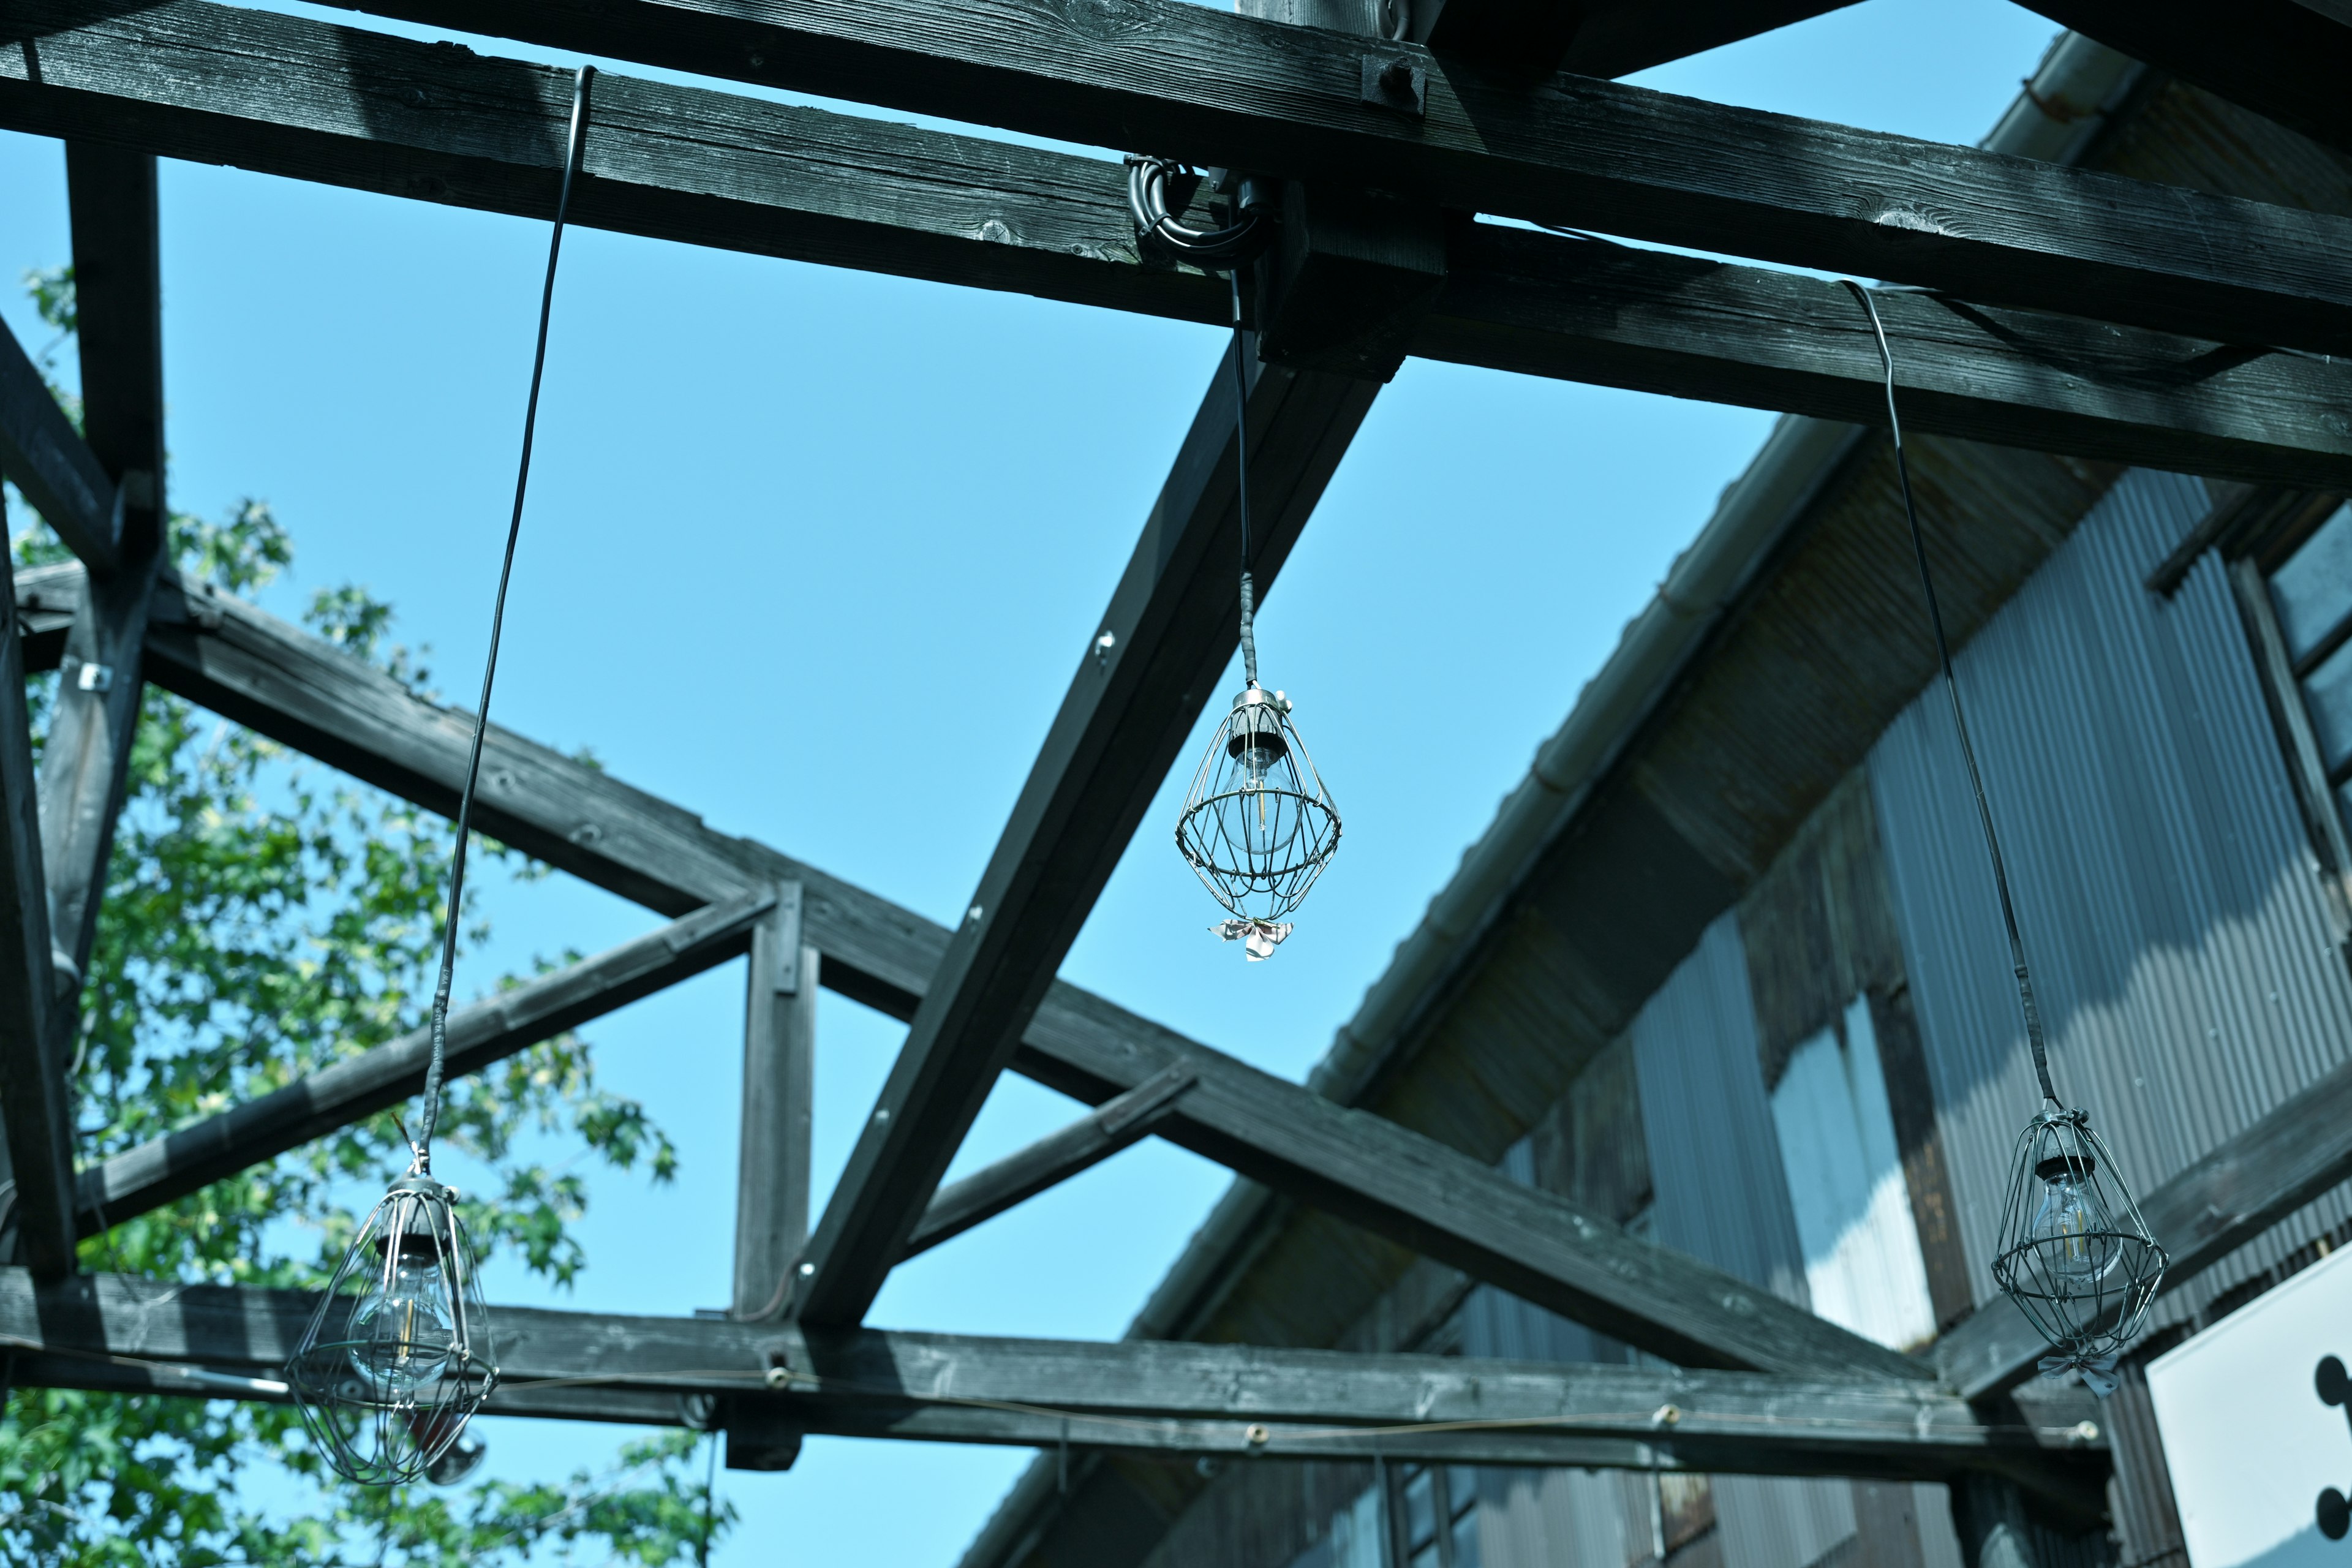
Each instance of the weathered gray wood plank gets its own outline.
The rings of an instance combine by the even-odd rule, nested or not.
[[[80,1234],[92,1236],[421,1092],[430,1049],[429,1032],[421,1029],[346,1058],[277,1090],[118,1154],[79,1173],[77,1208]],[[776,901],[773,890],[731,898],[598,954],[452,1012],[447,1024],[446,1071],[454,1078],[473,1072],[714,966],[745,951],[754,927]]]
[[[640,233],[1213,322],[1227,310],[1222,281],[1136,253],[1118,164],[607,76],[601,83],[582,220]],[[194,1],[150,8],[45,42],[45,89],[10,84],[0,55],[0,122],[159,148],[399,195],[531,215],[549,209],[570,86],[555,70]],[[1853,421],[1879,417],[1877,365],[1850,297],[1821,280],[1465,223],[1449,236],[1446,289],[1411,346],[1426,357]],[[1903,381],[1907,416],[1920,431],[2284,484],[2347,487],[2346,367],[2071,320],[1884,297]],[[404,88],[449,111],[378,102]]]
[[[1066,1415],[1076,1444],[1306,1458],[1380,1451],[1475,1462],[1622,1464],[1644,1468],[1930,1478],[1971,1468],[2063,1468],[2070,1454],[2095,1462],[2103,1440],[2068,1427],[1984,1424],[1958,1399],[1928,1386],[1864,1379],[1779,1377],[1151,1342],[1065,1342],[857,1330],[808,1333],[781,1326],[497,1307],[492,1316],[508,1407],[605,1419],[676,1421],[677,1394],[711,1394],[810,1430],[994,1443],[1051,1444]],[[314,1299],[308,1295],[93,1276],[39,1289],[25,1269],[0,1270],[0,1340],[37,1357],[33,1373],[45,1381],[142,1373],[153,1387],[222,1396],[276,1397],[226,1380],[270,1380],[301,1332]],[[164,1363],[154,1370],[74,1361],[73,1352]],[[1413,1433],[1434,1423],[1458,1426],[1453,1433]]]
[[[739,1319],[766,1319],[780,1310],[786,1299],[788,1276],[806,1240],[809,1221],[816,1004],[823,956],[803,939],[801,885],[788,882],[776,889],[776,905],[752,932],[748,969],[737,1209],[731,1310]]]
[[[50,393],[41,374],[5,324],[0,324],[0,469],[84,563],[107,570],[116,558],[115,487]]]
[[[950,10],[908,0],[361,0],[358,9],[1097,145],[1160,152],[1201,163],[1383,189],[1435,205],[1598,229],[1631,237],[1942,289],[1969,299],[2116,321],[2227,342],[2278,343],[2337,353],[2352,347],[2352,285],[2335,260],[2352,248],[2352,221],[1982,152],[1716,104],[1567,74],[1528,90],[1403,46],[1383,46],[1427,69],[1426,113],[1412,116],[1363,100],[1363,39],[1166,0],[975,0]]]

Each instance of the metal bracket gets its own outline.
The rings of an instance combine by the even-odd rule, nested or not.
[[[797,994],[802,985],[800,957],[803,942],[803,884],[796,879],[781,881],[776,885],[777,905],[770,918],[777,929],[772,972],[774,991],[781,995]]]
[[[1424,117],[1426,107],[1427,70],[1425,63],[1409,55],[1368,54],[1361,57],[1361,101],[1417,118]]]
[[[114,672],[111,666],[85,661],[69,655],[60,665],[72,688],[87,692],[104,693],[112,689]]]

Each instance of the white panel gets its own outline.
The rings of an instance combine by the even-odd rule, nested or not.
[[[1905,1347],[1932,1337],[1936,1327],[1923,1255],[1916,1234],[1867,1001],[1859,997],[1847,1008],[1841,1029],[1824,1031],[1797,1047],[1769,1100],[1805,1264],[1812,1310],[1821,1316],[1889,1346]]]
[[[2346,1406],[2325,1405],[2317,1394],[2314,1373],[2324,1357],[2334,1356],[2352,1366],[2352,1251],[2341,1251],[2283,1283],[2149,1364],[2147,1374],[2192,1568],[2339,1568],[2352,1554],[2352,1542],[2326,1541],[2315,1525],[2315,1500],[2326,1488],[2352,1494],[2352,1423]]]

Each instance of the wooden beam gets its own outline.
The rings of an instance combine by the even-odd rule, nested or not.
[[[0,322],[0,468],[73,552],[86,563],[103,571],[113,566],[117,552],[117,489],[58,404],[40,372],[5,324]]]
[[[906,1246],[922,1211],[1121,855],[1238,647],[1238,577],[1243,556],[1235,481],[1237,414],[1250,427],[1251,563],[1262,599],[1268,592],[1379,388],[1376,383],[1242,361],[1248,381],[1245,411],[1237,402],[1234,345],[1228,348],[1100,623],[1109,648],[1090,638],[1009,822],[912,1020],[908,1037],[806,1250],[792,1310],[810,1323],[847,1326],[859,1321]]]
[[[1989,302],[2111,320],[2223,341],[2352,353],[2352,284],[2333,259],[2352,250],[2352,220],[1562,75],[1532,92],[1444,63],[1423,49],[1278,24],[1177,0],[1129,0],[1108,28],[1090,0],[978,0],[947,14],[921,0],[364,0],[361,8],[385,16],[1064,139],[1181,156],[1195,163],[1391,191],[1406,199],[1937,289]],[[1425,105],[1404,113],[1365,92],[1366,65],[1395,57],[1423,72]]]
[[[1204,321],[1222,321],[1228,309],[1223,280],[1137,255],[1118,164],[606,76],[577,213],[613,228]],[[571,88],[561,72],[292,18],[182,0],[44,41],[43,89],[0,81],[0,123],[129,143],[370,189],[530,215],[548,210]],[[1884,414],[1875,352],[1845,290],[1812,278],[1586,243],[1488,224],[1456,223],[1444,236],[1444,289],[1405,346],[1428,358],[1866,423]],[[2296,486],[2352,489],[2342,408],[2347,367],[2074,320],[1882,295],[1913,427],[2020,447]],[[414,114],[378,100],[413,92],[465,110]]]
[[[80,1234],[95,1235],[420,1093],[431,1048],[428,1030],[420,1029],[331,1065],[267,1095],[113,1156],[80,1173],[77,1206]],[[740,954],[777,898],[772,890],[730,899],[573,964],[454,1011],[448,1018],[446,1071],[453,1077],[470,1074]]]
[[[47,1018],[47,1087],[9,1116],[26,1260],[46,1276],[72,1269],[72,1086],[67,1077],[119,813],[124,800],[142,691],[141,667],[149,602],[165,549],[160,258],[154,158],[118,148],[69,142],[67,151],[68,201],[73,230],[84,432],[89,452],[114,493],[112,568],[89,574],[66,643],[38,777],[43,860],[48,889],[48,927],[59,987]],[[59,1196],[68,1202],[53,1214],[42,1206]]]
[[[2352,1177],[2352,1064],[2346,1064],[2281,1103],[2257,1121],[2146,1195],[2141,1209],[2152,1234],[2171,1258],[2163,1289],[2174,1290],[2275,1224]],[[1997,1393],[2031,1377],[2047,1347],[2024,1317],[2004,1300],[1989,1302],[1937,1343],[1933,1354],[1942,1375],[1969,1399]]]
[[[861,1330],[803,1333],[788,1326],[500,1307],[491,1312],[503,1393],[530,1403],[536,1384],[558,1382],[613,1409],[604,1418],[677,1421],[677,1394],[712,1394],[817,1431],[1032,1445],[1055,1443],[1067,1416],[1073,1443],[1275,1457],[1370,1454],[1508,1464],[1592,1463],[1762,1474],[1851,1474],[1927,1479],[1979,1468],[2096,1469],[2105,1442],[2070,1426],[1984,1424],[1956,1397],[1929,1386],[1852,1378],[1790,1379],[1747,1374],[1150,1342],[1066,1342]],[[273,1382],[316,1301],[301,1292],[176,1284],[102,1274],[42,1288],[23,1269],[0,1270],[0,1342],[37,1358],[44,1377],[85,1375],[127,1370],[215,1396],[280,1397],[235,1380]],[[541,1413],[601,1414],[576,1405],[541,1405]]]
[[[50,1019],[56,987],[38,819],[37,792],[25,692],[25,654],[5,528],[0,526],[0,579],[9,582],[10,597],[0,622],[0,1128],[5,1131],[0,1171],[22,1195],[10,1216],[0,1217],[0,1237],[13,1232],[24,1255],[41,1258],[46,1274],[60,1273],[55,1259],[71,1256],[70,1214],[72,1126]]]
[[[1046,992],[1012,1063],[1016,1071],[1096,1105],[1175,1067],[1200,1078],[1158,1128],[1160,1134],[1299,1200],[1326,1206],[1370,1230],[1682,1364],[1926,1378],[1932,1371],[1678,1254],[1649,1246],[1433,1141],[1234,1060],[1058,980]],[[725,897],[780,879],[803,881],[805,939],[824,952],[824,984],[901,1019],[913,1016],[950,936],[918,914],[763,846],[718,834],[678,808],[493,726],[486,752],[483,829],[614,889],[643,889],[649,901]],[[226,595],[164,593],[151,639],[151,672],[157,682],[431,809],[452,810],[470,720],[425,700],[327,644]],[[44,583],[79,569],[49,568]]]
[[[931,1248],[1075,1176],[1150,1135],[1175,1101],[1192,1084],[1192,1074],[1175,1067],[1103,1103],[1085,1117],[972,1174],[940,1188],[924,1212],[908,1243],[901,1260]]]
[[[765,1320],[782,1310],[789,1275],[805,1243],[809,1221],[814,1037],[821,954],[803,938],[801,885],[792,881],[779,886],[775,906],[753,931],[748,972],[732,1311],[740,1321]]]
[[[2352,152],[2352,107],[2346,104],[2341,86],[2352,65],[2352,16],[2328,0],[2234,0],[2226,7],[2187,0],[2026,0],[2031,8],[2134,59],[2147,63],[2340,151]]]

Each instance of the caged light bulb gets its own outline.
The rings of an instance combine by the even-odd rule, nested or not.
[[[2084,1190],[2092,1175],[2092,1160],[2084,1156],[2043,1159],[2033,1171],[2043,1184],[2038,1207],[2027,1232],[2046,1268],[2070,1291],[2086,1291],[2116,1268],[2121,1254]]]
[[[382,1395],[403,1396],[439,1379],[447,1368],[456,1334],[437,1245],[430,1236],[406,1233],[379,1240],[384,1261],[352,1318],[350,1359],[354,1370]]]

